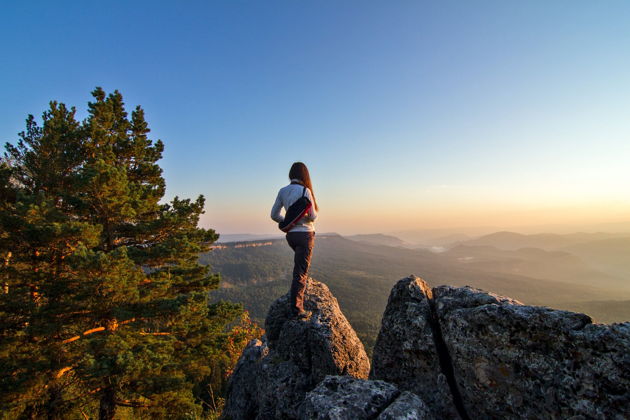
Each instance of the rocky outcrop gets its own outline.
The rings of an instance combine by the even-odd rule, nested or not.
[[[323,420],[344,419],[362,420],[373,419],[381,420],[424,419],[432,419],[428,409],[422,400],[417,396],[408,392],[400,392],[396,386],[383,381],[361,380],[346,376],[327,376],[318,386],[307,394],[301,406],[299,415],[301,419]]]
[[[434,339],[434,324],[430,304],[431,290],[425,282],[418,278],[412,276],[398,282],[391,291],[387,306],[383,316],[381,329],[374,349],[372,368],[370,378],[379,379],[396,384],[405,390],[413,392],[423,399],[437,418],[457,418],[457,413],[449,385],[440,365],[440,351]]]
[[[628,416],[630,404],[630,323],[609,325],[593,324],[587,315],[524,305],[517,301],[468,287],[458,288],[443,286],[430,289],[423,280],[413,276],[402,280],[394,287],[383,319],[382,328],[375,347],[371,379],[382,379],[398,385],[400,389],[416,392],[438,418],[511,419],[566,419],[622,419]],[[432,386],[436,390],[435,397],[431,397]]]
[[[630,417],[630,323],[610,325],[593,324],[587,315],[539,307],[527,306],[511,299],[492,295],[476,289],[441,286],[433,289],[433,293],[438,321],[453,364],[454,375],[467,413],[482,413],[475,418],[532,418],[565,419],[569,418],[622,419]]]
[[[394,419],[605,419],[622,420],[630,416],[630,323],[607,325],[593,324],[587,315],[525,305],[515,300],[468,287],[441,286],[432,289],[420,278],[411,276],[398,282],[391,292],[375,347],[371,371],[362,345],[340,310],[336,300],[324,284],[311,280],[307,289],[305,306],[313,315],[304,321],[291,318],[288,311],[288,296],[281,297],[272,305],[266,320],[266,336],[249,344],[243,353],[230,380],[227,400],[223,415],[224,419],[333,419],[337,420]]]
[[[288,295],[281,297],[271,306],[265,323],[266,333],[262,340],[254,340],[247,346],[237,364],[228,386],[228,396],[222,418],[235,420],[266,419],[299,419],[298,410],[307,393],[328,375],[347,375],[357,378],[367,378],[369,371],[369,361],[362,344],[339,308],[337,301],[326,286],[310,278],[305,296],[305,309],[313,313],[307,320],[301,320],[291,317],[289,310]]]
[[[309,279],[304,302],[305,310],[313,312],[311,316],[305,321],[292,318],[289,309],[289,299],[288,294],[275,301],[270,308],[265,322],[266,334],[269,347],[275,351],[275,355],[285,360],[291,361],[303,371],[307,372],[315,384],[323,380],[326,375],[348,375],[358,378],[368,378],[370,364],[363,345],[340,309],[337,301],[325,284]]]

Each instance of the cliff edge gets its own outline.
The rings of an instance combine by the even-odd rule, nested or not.
[[[523,419],[538,418],[561,419],[625,419],[630,415],[630,323],[606,325],[593,324],[588,315],[525,305],[515,300],[468,287],[442,286],[431,288],[420,278],[411,276],[399,281],[392,289],[376,344],[371,368],[362,344],[339,308],[337,301],[324,284],[310,278],[305,297],[305,308],[313,313],[306,321],[290,318],[287,294],[273,303],[266,318],[264,339],[252,341],[243,352],[229,383],[223,419],[354,419]]]

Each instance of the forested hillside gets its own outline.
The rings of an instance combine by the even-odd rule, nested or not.
[[[592,269],[574,256],[560,252],[553,253],[542,250],[506,251],[476,247],[461,248],[450,253],[437,254],[427,251],[375,245],[349,240],[338,235],[317,235],[310,275],[327,284],[339,301],[342,309],[365,344],[367,349],[371,351],[390,289],[397,280],[410,274],[422,276],[433,286],[444,284],[460,286],[469,285],[516,298],[528,304],[551,306],[561,309],[569,309],[579,302],[630,298],[630,294],[613,287],[603,287],[610,276]],[[200,259],[201,263],[210,265],[223,276],[223,287],[215,293],[215,299],[222,298],[242,303],[255,320],[262,321],[271,302],[288,291],[292,267],[292,252],[283,239],[269,241],[270,245],[253,247],[236,247],[232,245],[203,254]],[[618,312],[608,313],[604,305],[591,305],[589,314],[596,319],[623,321],[623,315]],[[573,274],[580,275],[572,282]],[[582,277],[580,270],[587,270]]]

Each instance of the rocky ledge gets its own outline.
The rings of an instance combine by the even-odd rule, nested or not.
[[[249,344],[240,359],[230,381],[223,419],[459,419],[626,419],[630,416],[630,324],[595,325],[587,315],[524,305],[517,301],[468,287],[457,288],[446,286],[431,288],[420,278],[412,276],[399,281],[391,292],[376,345],[371,370],[363,346],[340,310],[336,300],[324,284],[311,280],[307,289],[305,307],[314,313],[308,320],[292,320],[288,314],[288,295],[278,299],[271,307],[266,322],[266,336]]]
[[[307,393],[315,388],[328,375],[345,375],[356,378],[367,379],[370,368],[369,360],[361,342],[340,309],[336,299],[325,284],[309,279],[305,295],[305,309],[313,313],[307,320],[299,320],[290,316],[287,294],[272,304],[265,322],[266,333],[262,340],[254,340],[248,344],[237,364],[228,386],[228,396],[222,418],[235,420],[266,419],[299,419],[299,408]]]

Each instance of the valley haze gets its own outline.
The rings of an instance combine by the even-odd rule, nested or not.
[[[412,274],[420,276],[433,286],[444,284],[459,286],[468,285],[515,298],[524,303],[586,313],[599,323],[630,321],[630,258],[630,233],[592,232],[526,234],[504,231],[477,236],[456,231],[435,229],[384,234],[361,234],[344,236],[334,233],[317,233],[310,274],[314,279],[325,282],[338,299],[342,308],[370,353],[372,348],[390,288],[399,278]],[[242,303],[256,321],[263,322],[269,304],[289,289],[293,256],[282,234],[256,235],[224,235],[212,251],[201,256],[200,260],[222,275],[222,287],[211,296],[216,300],[224,299]]]

